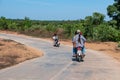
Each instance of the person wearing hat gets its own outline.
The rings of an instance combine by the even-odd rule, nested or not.
[[[81,35],[82,35],[82,33],[78,28],[77,33]]]
[[[78,33],[75,37],[76,48],[81,47],[82,57],[83,59],[85,56],[85,45],[86,39],[82,34],[80,30],[77,30],[77,34]]]

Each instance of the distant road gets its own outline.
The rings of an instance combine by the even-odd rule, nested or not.
[[[72,59],[72,48],[68,46],[62,45],[59,48],[53,47],[51,42],[44,41],[37,38],[27,37],[23,37],[18,35],[8,34],[2,34],[1,32],[0,37],[1,38],[11,39],[26,45],[33,47],[37,49],[43,50],[45,53],[43,57],[38,58],[26,61],[15,66],[0,70],[0,80],[120,80],[120,63],[118,62],[114,59],[106,55],[96,51],[91,50],[87,50],[85,61],[80,63],[73,60]]]

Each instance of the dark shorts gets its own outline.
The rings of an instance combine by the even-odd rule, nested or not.
[[[77,54],[77,48],[75,47],[73,47],[73,53]]]

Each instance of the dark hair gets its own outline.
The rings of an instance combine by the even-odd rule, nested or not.
[[[79,34],[78,42],[81,43],[81,37],[80,39],[81,35]]]
[[[78,34],[76,30],[74,34],[76,34],[74,35]]]
[[[53,36],[56,36],[57,34],[55,32]]]

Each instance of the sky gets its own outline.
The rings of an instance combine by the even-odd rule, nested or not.
[[[109,18],[107,15],[107,9],[108,5],[112,5],[114,2],[114,0],[0,0],[0,16],[3,16],[7,18],[16,19],[25,19],[23,18],[28,17],[33,20],[76,20],[83,19],[87,16],[93,16],[91,15],[95,12],[98,12],[104,14],[106,16],[105,19],[106,20],[110,19]]]

